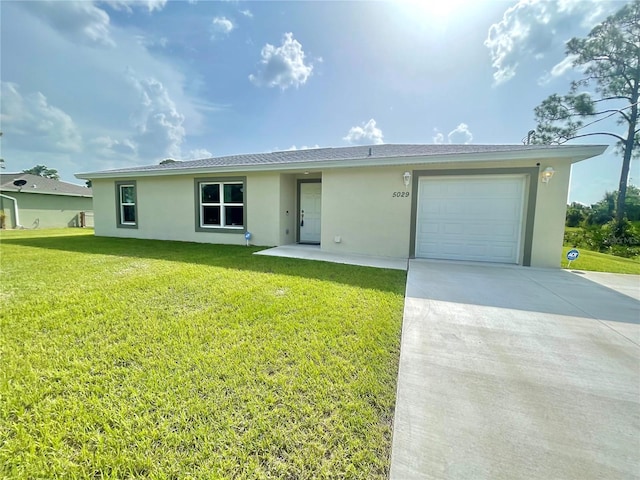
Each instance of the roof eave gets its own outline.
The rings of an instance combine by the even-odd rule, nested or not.
[[[74,174],[76,178],[86,180],[116,178],[166,176],[197,174],[205,174],[214,171],[218,173],[233,173],[267,171],[287,171],[316,170],[330,168],[345,168],[379,166],[393,166],[423,164],[484,162],[491,161],[516,161],[539,160],[547,158],[566,160],[574,163],[600,155],[607,149],[607,145],[574,145],[555,149],[536,149],[516,151],[483,152],[477,153],[457,153],[433,155],[390,157],[370,157],[355,159],[312,161],[305,161],[286,163],[259,164],[220,166],[209,166],[173,168],[164,170],[140,170],[91,172]]]
[[[55,192],[40,191],[36,191],[25,189],[20,190],[16,189],[0,188],[0,191],[5,192],[16,193],[29,194],[50,195],[65,196],[74,197],[91,198],[94,196],[91,194],[79,194],[75,193]]]

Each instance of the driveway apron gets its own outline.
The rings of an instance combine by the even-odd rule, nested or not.
[[[411,260],[407,283],[390,475],[393,480],[432,479],[640,479],[640,277],[631,275],[583,274],[560,270],[419,260]]]

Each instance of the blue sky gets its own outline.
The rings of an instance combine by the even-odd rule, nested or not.
[[[232,154],[304,148],[384,143],[519,143],[534,125],[533,108],[551,93],[565,93],[576,73],[564,67],[564,43],[573,36],[585,36],[594,25],[625,4],[621,1],[563,0],[555,2],[466,0],[382,2],[240,2],[92,1],[12,2],[1,2],[1,144],[7,172],[19,171],[41,163],[58,170],[63,180],[79,183],[74,173],[157,163],[164,158],[189,159]],[[570,200],[593,204],[607,191],[617,190],[621,161],[610,147],[605,155],[573,166]],[[580,143],[611,143],[610,137],[588,137]],[[640,183],[638,161],[632,165],[631,183]]]

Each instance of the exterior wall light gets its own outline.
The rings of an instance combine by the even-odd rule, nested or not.
[[[555,171],[552,167],[549,166],[544,169],[541,174],[541,181],[546,184],[548,184],[553,175],[554,175]]]
[[[407,171],[405,173],[404,171],[403,178],[404,184],[407,188],[408,187],[411,181],[411,172]]]

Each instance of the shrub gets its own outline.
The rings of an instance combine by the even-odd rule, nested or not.
[[[564,241],[566,245],[614,255],[622,257],[631,258],[640,255],[640,228],[630,222],[626,221],[619,225],[613,220],[601,226],[586,224],[583,227],[567,229],[565,232]]]

